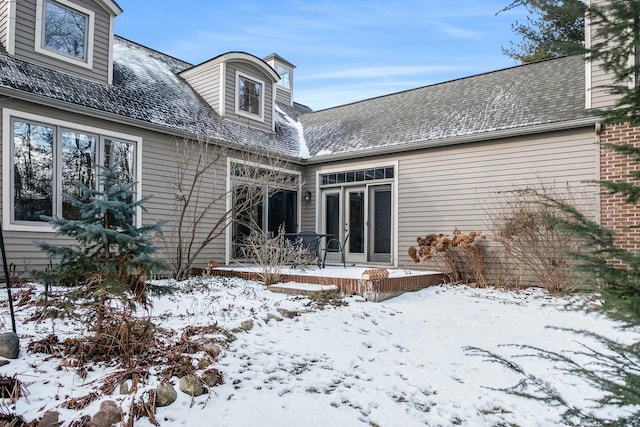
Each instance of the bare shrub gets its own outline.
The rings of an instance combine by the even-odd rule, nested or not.
[[[501,245],[507,259],[516,261],[525,276],[536,281],[534,282],[553,293],[569,291],[576,287],[572,284],[575,278],[571,273],[571,266],[569,252],[577,252],[579,248],[579,242],[569,234],[563,231],[559,226],[564,214],[538,197],[537,192],[521,191],[513,191],[510,196],[505,209],[490,216],[494,240]]]
[[[259,231],[252,231],[245,241],[242,247],[244,257],[256,263],[259,267],[259,275],[261,280],[267,285],[278,283],[281,279],[283,269],[287,267],[305,268],[314,261],[315,258],[308,249],[286,238],[284,228],[281,227],[276,235],[272,236]]]
[[[472,231],[467,234],[463,233],[456,228],[451,235],[439,234],[430,234],[424,237],[417,237],[418,247],[410,247],[408,252],[410,257],[417,263],[424,263],[430,261],[434,261],[438,269],[447,275],[449,281],[453,283],[474,283],[478,286],[486,286],[487,282],[484,274],[485,260],[483,248],[478,241],[484,238],[481,233]]]

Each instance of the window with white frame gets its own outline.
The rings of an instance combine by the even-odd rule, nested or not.
[[[236,80],[237,93],[236,112],[237,114],[261,120],[263,119],[263,112],[264,96],[263,92],[264,88],[264,82],[254,78],[250,78],[238,72]]]
[[[66,0],[38,0],[36,35],[36,51],[85,66],[91,66],[92,58],[92,42],[95,15],[93,11],[88,10]]]
[[[280,64],[276,64],[276,71],[280,77],[280,79],[277,84],[282,88],[287,90],[291,90],[291,68],[285,66]]]
[[[70,202],[70,197],[80,199],[82,195],[81,185],[96,189],[99,183],[96,177],[99,172],[97,165],[108,167],[119,167],[123,181],[132,184],[136,181],[137,142],[102,134],[98,131],[92,132],[61,124],[49,123],[28,118],[12,117],[10,121],[10,141],[8,161],[4,164],[9,167],[8,181],[11,185],[10,189],[4,188],[10,195],[9,206],[11,224],[42,225],[47,222],[41,217],[55,215],[70,219],[80,219],[79,209]]]

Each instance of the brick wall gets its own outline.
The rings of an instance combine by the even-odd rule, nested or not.
[[[617,153],[603,145],[608,144],[632,144],[640,147],[640,126],[632,127],[628,124],[604,125],[601,133],[600,170],[600,179],[604,181],[631,181],[629,174],[634,171],[640,171],[640,162],[635,161],[631,156]],[[640,229],[629,228],[640,223],[640,207],[625,203],[624,196],[619,194],[611,196],[604,191],[601,197],[601,222],[604,227],[615,231],[618,245],[626,249],[640,249]]]

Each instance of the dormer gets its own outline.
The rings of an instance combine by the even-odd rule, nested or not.
[[[281,79],[277,82],[276,89],[276,101],[288,105],[293,105],[293,71],[295,66],[275,53],[273,53],[263,59],[268,64],[277,72]]]
[[[250,54],[242,52],[229,52],[197,65],[178,74],[188,82],[193,89],[221,116],[255,127],[266,130],[274,131],[274,98],[275,86],[279,79],[278,74],[265,61]]]
[[[100,82],[111,83],[112,79],[114,19],[123,11],[114,1],[108,0],[0,0],[0,41],[7,52],[17,58],[58,70],[66,73]]]

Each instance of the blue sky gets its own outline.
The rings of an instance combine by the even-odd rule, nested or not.
[[[192,63],[197,64],[229,51],[244,51],[263,58],[273,51],[297,66],[294,72],[294,100],[317,110],[382,95],[516,65],[515,61],[504,55],[500,48],[515,39],[510,28],[513,21],[526,19],[523,10],[495,14],[511,0],[408,0],[402,1],[356,0],[239,0],[231,1],[203,0],[116,0],[124,11],[116,20],[115,34]]]

